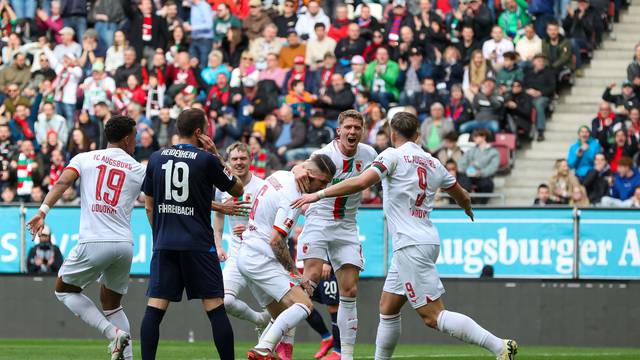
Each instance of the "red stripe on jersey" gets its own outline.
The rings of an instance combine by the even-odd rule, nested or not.
[[[339,197],[335,199],[333,213],[334,219],[339,219],[344,218],[345,214],[346,206],[346,204],[348,197]]]
[[[375,161],[377,162],[373,162],[372,165],[373,166],[377,168],[382,172],[386,172],[387,170],[386,166],[384,166],[381,162]]]
[[[288,235],[288,233],[279,227],[274,225],[273,228],[278,232],[284,237],[286,238]]]
[[[80,175],[78,171],[78,170],[73,167],[70,167],[68,166],[64,168],[63,171],[66,170],[70,170],[74,172],[79,178],[80,176]]]

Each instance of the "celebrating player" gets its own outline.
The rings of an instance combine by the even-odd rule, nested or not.
[[[223,270],[224,290],[224,304],[228,313],[240,319],[252,322],[259,328],[263,328],[269,323],[271,316],[267,311],[259,312],[252,309],[244,302],[236,297],[247,286],[244,278],[239,272],[237,266],[237,255],[242,239],[242,234],[246,229],[246,225],[248,221],[248,213],[243,216],[229,216],[229,224],[232,234],[228,252],[222,248],[222,236],[224,225],[224,215],[221,211],[214,214],[214,235],[219,259],[226,262]],[[240,142],[236,142],[227,148],[228,159],[233,173],[244,185],[244,193],[242,197],[236,198],[226,192],[217,191],[215,195],[216,202],[225,203],[230,200],[250,203],[254,196],[263,185],[264,181],[250,172],[249,167],[251,160],[248,146]]]
[[[222,360],[234,360],[234,345],[233,332],[225,310],[222,274],[213,238],[211,223],[211,203],[213,199],[213,186],[236,197],[243,195],[243,184],[227,170],[219,159],[214,143],[206,135],[207,122],[205,112],[196,108],[184,110],[177,119],[179,143],[173,147],[159,150],[152,155],[149,161],[144,182],[145,206],[153,231],[154,247],[151,262],[148,292],[149,299],[141,327],[142,360],[155,359],[159,338],[159,326],[170,302],[180,302],[185,288],[188,299],[202,299],[203,305],[211,324],[215,345]]]
[[[105,134],[108,144],[106,149],[82,153],[73,157],[55,185],[45,198],[37,214],[27,223],[33,235],[41,233],[47,213],[61,197],[64,192],[80,178],[81,207],[80,226],[78,243],[64,262],[59,271],[55,289],[56,297],[87,324],[96,328],[111,341],[109,348],[112,360],[132,359],[132,347],[128,345],[130,341],[130,326],[121,304],[122,295],[127,292],[133,249],[133,236],[130,225],[132,209],[144,180],[144,167],[131,157],[135,149],[136,130],[135,123],[130,117],[114,116],[105,125]],[[89,298],[80,292],[98,278],[101,284],[100,297],[104,315]]]
[[[484,347],[496,355],[498,360],[512,360],[518,351],[516,341],[497,338],[466,315],[446,310],[441,298],[444,288],[437,272],[435,264],[439,253],[440,242],[437,230],[429,219],[429,214],[433,207],[433,200],[437,190],[442,187],[450,195],[473,221],[473,216],[468,193],[462,189],[439,161],[425,152],[415,142],[418,137],[419,124],[416,116],[406,112],[395,114],[390,123],[393,147],[382,152],[374,161],[373,166],[358,176],[312,194],[305,195],[292,204],[295,208],[329,197],[343,196],[358,193],[382,180],[383,186],[383,202],[384,212],[389,222],[389,228],[393,241],[393,258],[385,283],[380,302],[380,320],[376,340],[375,360],[385,360],[391,358],[401,331],[400,309],[408,300],[426,325],[464,341]]]
[[[274,348],[285,334],[308,316],[312,308],[312,304],[307,292],[300,286],[290,286],[291,273],[296,279],[300,276],[287,247],[287,238],[301,211],[291,209],[290,203],[301,195],[302,190],[297,183],[293,172],[279,171],[268,178],[255,196],[246,231],[242,234],[243,240],[239,253],[237,264],[253,295],[263,307],[267,308],[275,320],[262,335],[257,345],[247,354],[249,359],[256,360],[277,358],[273,353]],[[325,155],[315,155],[301,165],[308,173],[309,180],[308,191],[317,191],[325,187],[331,180],[335,172],[335,168],[330,158]]]
[[[304,277],[315,290],[320,281],[323,265],[328,257],[335,271],[340,294],[337,317],[337,322],[340,334],[342,360],[352,360],[358,325],[356,301],[359,274],[364,265],[358,231],[355,218],[362,196],[359,192],[352,195],[323,200],[309,207],[305,214],[306,219],[303,231],[298,242],[298,259],[304,261]],[[363,134],[364,120],[363,115],[354,110],[348,110],[341,113],[338,118],[339,126],[337,130],[339,138],[314,153],[328,155],[337,169],[333,179],[333,184],[358,175],[367,168],[376,157],[376,152],[371,146],[359,143]]]

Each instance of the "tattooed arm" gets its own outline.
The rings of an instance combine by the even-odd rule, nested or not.
[[[270,243],[271,248],[276,258],[282,265],[287,271],[295,275],[295,276],[299,276],[299,273],[291,256],[286,242],[286,236],[278,230],[274,229],[272,232]]]

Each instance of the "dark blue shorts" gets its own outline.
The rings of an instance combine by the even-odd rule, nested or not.
[[[312,300],[321,304],[328,305],[339,305],[339,294],[337,281],[335,275],[332,270],[331,277],[327,280],[321,280],[314,292],[311,298]]]
[[[153,252],[151,262],[149,284],[147,292],[148,297],[168,300],[174,302],[181,302],[183,291],[186,290],[188,300],[195,299],[224,298],[224,290],[222,273],[217,254],[213,252],[201,252],[166,250],[157,250]]]

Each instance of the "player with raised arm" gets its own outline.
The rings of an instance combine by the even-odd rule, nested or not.
[[[45,198],[38,212],[28,223],[32,235],[39,234],[43,227],[47,213],[58,201],[67,189],[80,179],[81,211],[78,243],[71,251],[59,271],[55,287],[56,297],[87,324],[97,329],[110,340],[109,349],[112,360],[131,359],[133,355],[130,339],[130,326],[121,304],[122,296],[127,292],[133,249],[133,234],[131,228],[131,215],[135,200],[139,196],[144,177],[144,167],[132,157],[136,143],[136,123],[131,118],[123,116],[113,116],[104,128],[108,145],[106,149],[82,153],[72,158],[55,185]],[[97,280],[101,283],[100,298],[103,311],[99,310],[90,298],[82,294],[83,289]]]
[[[385,360],[391,358],[401,332],[400,310],[408,300],[426,325],[464,341],[484,347],[496,355],[498,360],[510,360],[515,358],[518,346],[514,340],[503,340],[490,333],[466,315],[446,310],[441,297],[444,293],[444,288],[437,272],[435,264],[439,254],[440,242],[437,230],[429,219],[436,191],[441,187],[450,195],[473,221],[473,213],[468,193],[458,185],[455,179],[438,160],[422,150],[417,143],[419,122],[413,113],[399,112],[390,121],[392,147],[378,155],[371,168],[358,176],[312,194],[305,195],[291,204],[296,208],[329,197],[343,196],[360,192],[381,181],[383,185],[383,205],[393,243],[393,257],[380,300],[380,321],[377,334],[375,360]]]
[[[298,242],[298,259],[304,261],[304,278],[315,289],[320,282],[324,263],[328,258],[335,272],[339,290],[337,321],[340,334],[341,359],[352,360],[358,325],[356,301],[359,274],[364,266],[360,241],[356,221],[356,215],[361,202],[361,193],[324,200],[310,206],[305,214],[306,220]],[[337,133],[339,138],[314,153],[328,155],[336,167],[336,172],[333,179],[334,184],[361,174],[372,162],[377,154],[371,146],[360,143],[364,127],[364,116],[355,110],[346,110],[339,115]]]
[[[224,292],[222,276],[211,225],[211,206],[215,187],[236,197],[243,196],[243,184],[226,169],[218,154],[212,141],[206,135],[207,122],[205,113],[201,110],[193,108],[182,111],[177,120],[178,144],[169,148],[159,150],[150,157],[144,182],[145,206],[149,221],[152,227],[154,244],[147,295],[149,299],[141,326],[141,347],[143,360],[155,359],[159,338],[159,327],[170,302],[180,302],[185,289],[188,299],[201,299],[211,325],[215,345],[222,360],[234,360],[234,340],[232,328],[224,308]]]
[[[268,329],[263,332],[258,344],[246,354],[250,360],[276,359],[273,350],[285,333],[294,328],[309,315],[313,307],[308,294],[310,289],[304,282],[297,286],[291,286],[291,274],[297,280],[300,276],[287,246],[287,238],[301,211],[290,208],[290,203],[301,195],[303,191],[292,172],[278,171],[268,178],[255,196],[246,231],[242,234],[243,240],[240,249],[237,264],[241,274],[246,278],[248,287],[261,306],[266,307],[275,320]],[[307,191],[317,191],[326,187],[335,173],[335,168],[330,158],[325,155],[314,155],[300,166],[308,173]]]
[[[246,281],[237,268],[237,258],[238,250],[242,241],[242,234],[246,229],[249,214],[229,216],[229,227],[232,233],[227,252],[222,248],[222,238],[225,214],[217,211],[214,216],[214,234],[217,252],[220,260],[226,262],[223,270],[224,290],[224,304],[228,313],[240,319],[250,321],[260,329],[264,329],[271,319],[271,315],[266,311],[258,312],[252,309],[244,302],[237,298],[239,294],[246,286]],[[252,174],[249,170],[251,160],[250,151],[247,145],[240,142],[236,142],[227,148],[228,160],[233,173],[244,185],[244,194],[240,197],[235,197],[226,192],[216,191],[215,198],[216,202],[223,204],[230,201],[251,203],[255,195],[264,184],[264,180]]]

